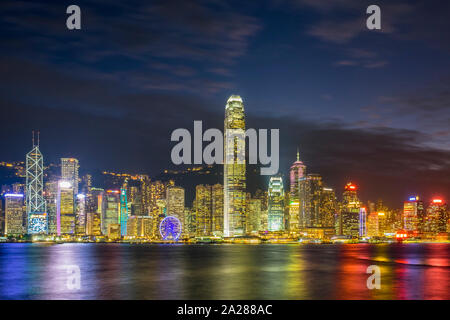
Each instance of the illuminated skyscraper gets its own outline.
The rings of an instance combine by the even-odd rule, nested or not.
[[[91,188],[91,191],[87,195],[86,207],[87,219],[86,223],[87,225],[87,235],[92,236],[97,236],[101,235],[101,222],[103,202],[104,194],[104,190],[99,188]]]
[[[5,235],[21,235],[25,233],[24,222],[24,217],[23,194],[4,194],[5,200]]]
[[[297,149],[297,159],[292,165],[290,169],[290,192],[289,196],[290,200],[289,207],[289,221],[288,228],[291,233],[295,233],[299,231],[300,227],[299,219],[300,209],[299,197],[300,189],[300,181],[304,176],[306,171],[306,167],[300,159],[299,152]]]
[[[284,193],[283,182],[281,177],[271,177],[269,182],[268,195],[268,231],[280,231],[284,230]]]
[[[26,156],[26,202],[27,224],[27,234],[34,234],[47,233],[48,229],[46,207],[45,201],[43,195],[43,157],[39,149],[39,134],[38,137],[38,143],[34,145],[34,131],[33,134],[33,148]]]
[[[116,229],[118,224],[119,234],[120,235],[120,190],[107,190],[104,196],[102,207],[103,205],[102,214],[101,225],[102,233],[105,235],[109,234],[112,229],[115,237]],[[110,231],[110,227],[112,228]]]
[[[85,235],[87,230],[86,225],[87,220],[86,209],[86,196],[83,194],[77,194],[76,199],[76,203],[75,208],[76,206],[75,233],[79,235]]]
[[[210,185],[196,185],[196,195],[194,201],[194,205],[196,225],[196,236],[210,236],[212,229],[212,189]]]
[[[126,236],[127,234],[127,229],[128,211],[128,207],[126,190],[127,189],[123,188],[120,191],[120,216],[121,232],[121,236]]]
[[[248,234],[257,234],[261,229],[261,214],[262,210],[261,199],[257,199],[249,197],[248,196],[247,203],[247,225],[246,229]]]
[[[48,234],[57,234],[57,203],[58,185],[59,181],[55,179],[45,182],[45,188],[44,197],[46,202],[46,206],[48,218]]]
[[[225,131],[224,138],[224,237],[240,236],[245,234],[245,216],[246,182],[245,145],[245,119],[243,102],[240,96],[232,95],[227,102],[225,113],[224,130]]]
[[[222,236],[224,228],[224,190],[223,185],[219,184],[212,185],[212,234],[215,236]]]
[[[334,190],[331,188],[322,187],[319,215],[319,218],[318,222],[320,227],[331,228],[334,230],[334,222],[335,214],[337,210],[337,202]]]
[[[255,199],[259,199],[261,202],[260,227],[259,230],[262,231],[268,231],[268,193],[269,192],[258,189],[255,193]]]
[[[355,238],[359,237],[360,231],[360,212],[361,204],[358,198],[357,193],[357,189],[356,185],[350,182],[345,186],[345,190],[343,194],[343,199],[340,212],[337,214],[335,224],[336,222],[336,234],[341,235],[347,236]]]
[[[185,200],[185,192],[184,188],[177,186],[168,186],[166,194],[166,216],[175,216],[182,223],[184,222]],[[182,227],[184,232],[184,228],[184,224]]]
[[[440,198],[437,198],[432,200],[427,209],[426,219],[425,226],[425,231],[428,236],[435,236],[441,233],[447,233],[447,226],[450,216],[448,208],[446,203]]]
[[[424,210],[423,203],[418,196],[411,196],[404,204],[403,216],[404,222],[404,230],[418,234],[423,228]]]
[[[77,159],[73,158],[61,158],[61,179],[65,181],[69,181],[73,187],[74,192],[74,196],[78,194],[78,187],[79,183],[78,178],[78,174],[79,164]]]
[[[359,216],[359,237],[366,237],[367,235],[367,212],[365,207],[361,207],[360,209]]]
[[[367,216],[367,236],[370,237],[378,237],[379,235],[378,213],[379,212],[373,211],[371,211]]]
[[[57,202],[56,206],[57,212],[57,235],[66,234],[74,234],[75,232],[76,219],[75,208],[75,201],[73,187],[71,183],[72,182],[61,180],[58,185]]]
[[[321,200],[323,185],[321,176],[317,174],[309,174],[299,179],[299,221],[300,229],[304,230],[306,228],[316,227],[320,226],[320,210]]]

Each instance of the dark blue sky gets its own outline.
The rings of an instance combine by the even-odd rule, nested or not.
[[[282,0],[252,1],[99,1],[69,2],[1,1],[0,102],[2,116],[0,122],[2,160],[21,160],[30,146],[30,133],[33,128],[41,131],[42,150],[50,162],[67,155],[79,158],[84,169],[101,169],[156,174],[170,165],[170,132],[179,127],[193,128],[193,120],[203,120],[208,127],[222,127],[226,99],[232,94],[240,94],[244,99],[248,126],[259,128],[281,128],[281,171],[286,173],[298,144],[303,159],[311,172],[321,173],[328,185],[340,191],[347,180],[358,181],[364,200],[382,197],[396,206],[409,194],[418,192],[427,197],[435,195],[450,196],[450,36],[449,3],[445,1]],[[366,8],[370,3],[381,6],[382,31],[372,31],[365,28]],[[66,7],[71,4],[80,5],[82,13],[82,30],[70,31],[65,27]]]

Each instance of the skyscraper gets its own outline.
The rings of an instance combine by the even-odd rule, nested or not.
[[[300,211],[299,202],[299,191],[300,193],[299,184],[299,180],[304,177],[306,171],[306,167],[300,159],[299,152],[297,149],[297,159],[290,168],[290,192],[289,196],[290,200],[289,205],[289,217],[288,228],[291,233],[295,233],[299,231],[300,227],[299,222],[299,215]]]
[[[367,236],[367,212],[365,207],[361,207],[360,209],[359,216],[359,237],[363,237]]]
[[[25,229],[24,228],[24,221],[23,198],[23,194],[4,194],[5,200],[5,235],[20,235],[24,234]]]
[[[38,136],[38,141],[36,145],[34,142],[34,131],[33,134],[33,148],[26,156],[26,202],[27,224],[27,234],[35,234],[46,233],[48,228],[47,220],[46,207],[45,201],[43,195],[43,157],[39,149],[39,133]]]
[[[336,234],[350,237],[354,238],[358,238],[360,234],[360,212],[361,204],[358,198],[357,193],[357,186],[350,182],[346,186],[343,194],[343,200],[341,205],[341,209],[339,213],[336,218]]]
[[[323,185],[321,176],[317,174],[309,174],[299,179],[299,208],[300,212],[299,217],[299,224],[301,229],[303,230],[306,228],[317,227],[321,226],[320,221],[320,210],[321,200]]]
[[[117,225],[118,225],[119,233],[120,234],[120,190],[107,190],[101,205],[103,206],[102,211],[101,227],[103,235],[109,234],[111,225],[112,226],[115,235]]]
[[[249,196],[247,200],[247,225],[246,229],[248,234],[257,234],[261,229],[261,207],[262,207],[261,203],[261,199],[252,198]]]
[[[196,193],[194,201],[194,205],[196,224],[196,236],[210,236],[212,229],[212,189],[210,185],[196,185]]]
[[[184,220],[185,202],[185,192],[184,188],[177,186],[168,186],[166,193],[166,216],[174,216],[179,219],[179,220],[182,225],[183,232],[185,231],[185,227],[183,224]]]
[[[46,182],[45,187],[44,197],[46,202],[46,208],[48,219],[48,234],[57,234],[57,203],[58,185],[59,181],[55,179],[51,180]]]
[[[227,237],[244,235],[245,231],[245,213],[246,185],[245,142],[245,119],[243,102],[240,96],[232,95],[228,100],[226,105],[224,127],[224,185],[224,236]]]
[[[71,183],[72,182],[61,180],[58,185],[57,202],[56,206],[57,212],[57,235],[66,234],[74,234],[75,232],[76,219],[75,206],[75,201],[73,187]]]
[[[76,207],[75,226],[75,233],[79,235],[85,235],[86,233],[86,224],[87,220],[86,211],[86,196],[83,194],[77,194],[76,198],[76,202],[75,209]]]
[[[73,187],[74,192],[74,196],[78,194],[78,187],[79,183],[78,178],[78,174],[79,164],[77,159],[73,158],[61,158],[61,179],[65,181],[69,181]]]
[[[92,236],[97,236],[101,235],[101,224],[102,210],[104,194],[104,190],[99,188],[91,188],[91,190],[87,196],[86,207],[87,219],[86,223],[87,235]]]
[[[419,198],[418,196],[411,196],[404,203],[403,217],[404,221],[404,229],[417,235],[419,232],[419,230],[423,230],[424,210],[423,202]]]
[[[224,228],[224,187],[220,184],[216,184],[212,186],[212,234],[215,236],[222,236]]]
[[[447,205],[441,198],[436,198],[432,200],[427,209],[425,227],[425,232],[430,236],[435,236],[441,233],[447,233],[447,226],[450,216]]]
[[[269,182],[268,195],[268,231],[280,231],[284,230],[284,191],[283,182],[281,177],[271,177]]]
[[[127,230],[128,210],[128,206],[126,190],[127,189],[123,188],[120,191],[120,216],[121,232],[121,236],[126,236],[127,234]]]

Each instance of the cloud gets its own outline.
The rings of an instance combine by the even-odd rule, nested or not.
[[[389,63],[386,61],[375,61],[373,62],[369,62],[363,66],[366,68],[380,68],[385,66]]]
[[[341,60],[336,62],[335,61],[335,66],[357,66],[359,63],[357,61],[351,60]]]
[[[335,20],[331,21],[323,21],[316,25],[311,27],[306,33],[310,35],[319,38],[320,40],[334,43],[339,44],[347,43],[358,35],[365,27],[365,22],[364,18],[358,18],[354,19],[345,21],[339,21]]]
[[[126,72],[144,84],[136,89],[161,89],[165,84],[167,89],[180,90],[206,84],[205,93],[218,91],[224,88],[229,88],[229,83],[215,79],[218,73],[232,75],[231,70],[241,57],[245,55],[252,39],[262,28],[261,22],[256,18],[240,12],[226,2],[206,1],[160,1],[136,4],[125,1],[113,3],[102,1],[83,1],[79,3],[82,13],[82,31],[68,31],[64,23],[65,11],[64,5],[41,1],[16,3],[6,1],[4,14],[0,19],[0,26],[6,35],[3,40],[5,47],[1,54],[5,56],[28,59],[50,65],[66,66],[76,70],[87,66],[98,74],[103,73],[105,77],[123,78]],[[127,85],[139,83],[131,78]],[[29,53],[34,52],[33,58]],[[206,72],[212,70],[217,72]]]

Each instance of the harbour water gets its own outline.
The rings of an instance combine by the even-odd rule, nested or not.
[[[234,244],[207,245],[159,244],[122,244],[72,243],[58,244],[16,243],[1,243],[0,248],[0,299],[7,299],[450,299],[450,244],[439,243],[421,244],[345,244],[341,245],[287,244],[244,245]],[[381,289],[367,289],[367,268],[371,265],[379,266],[381,271]],[[79,269],[79,288],[72,281]]]

